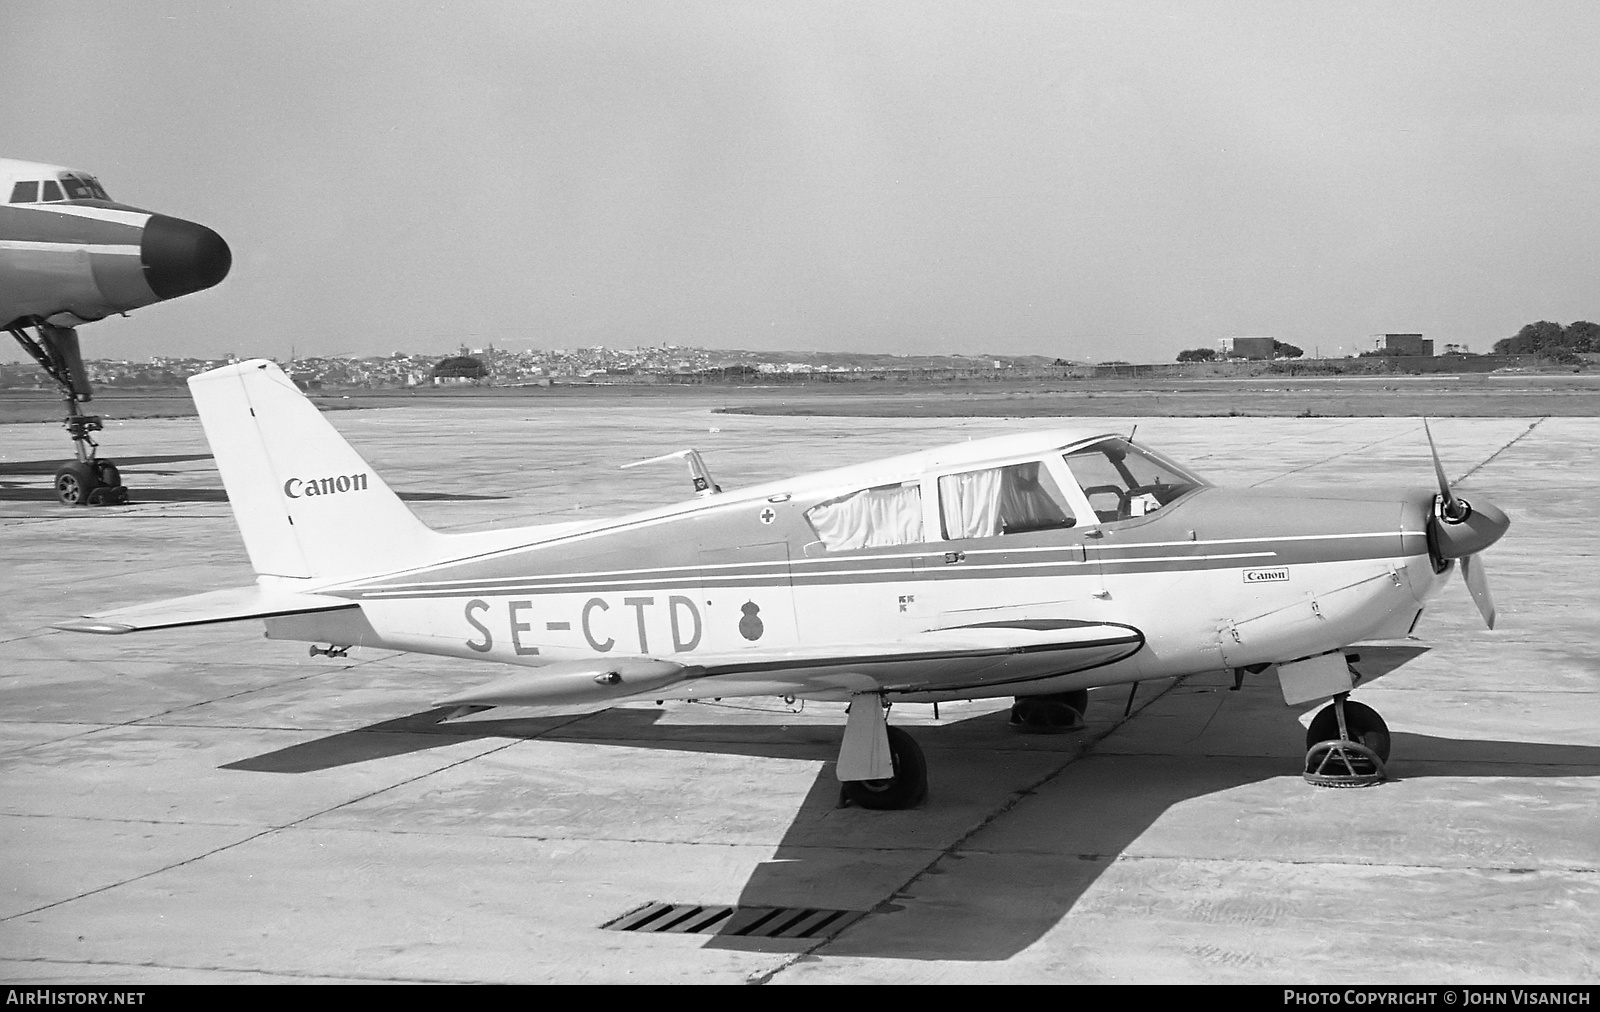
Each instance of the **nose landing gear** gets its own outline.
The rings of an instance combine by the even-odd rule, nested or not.
[[[74,443],[77,460],[58,469],[54,476],[54,488],[57,500],[66,505],[119,505],[129,502],[128,492],[115,465],[97,457],[97,445],[90,433],[104,429],[100,417],[83,413],[78,405],[91,399],[90,385],[82,359],[76,331],[34,319],[32,325],[38,336],[30,335],[24,325],[13,325],[7,328],[20,345],[34,358],[61,390],[68,414],[63,423]]]
[[[1335,695],[1330,704],[1317,713],[1308,727],[1304,779],[1312,785],[1343,788],[1371,786],[1386,779],[1385,763],[1390,753],[1390,733],[1385,723],[1376,711],[1360,703],[1348,700],[1348,692]]]

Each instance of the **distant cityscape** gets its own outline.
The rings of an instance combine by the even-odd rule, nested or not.
[[[476,382],[491,385],[547,385],[553,383],[592,383],[709,382],[759,378],[836,376],[842,378],[887,372],[971,375],[1003,373],[1018,376],[1083,364],[1040,356],[910,356],[824,352],[762,352],[708,349],[670,345],[617,349],[602,347],[513,351],[492,346],[478,348],[462,347],[453,355],[398,353],[380,357],[345,357],[296,356],[278,363],[301,386],[310,390],[326,388],[407,388]],[[87,360],[90,382],[99,388],[180,386],[188,376],[238,360],[232,355],[213,359],[156,356],[146,360]],[[49,389],[53,384],[33,362],[0,364],[0,389]]]
[[[1375,335],[1358,357],[1318,358],[1271,337],[1221,339],[1216,349],[1202,348],[1180,352],[1177,364],[1134,364],[1124,361],[1085,362],[1037,355],[898,355],[844,352],[746,351],[666,345],[618,349],[603,347],[511,350],[495,347],[462,347],[450,355],[397,352],[387,356],[294,356],[278,363],[303,389],[410,389],[458,385],[525,386],[613,384],[654,384],[984,380],[1007,381],[1267,369],[1292,373],[1473,370],[1528,364],[1511,361],[1517,357],[1549,356],[1558,343],[1589,353],[1594,325],[1579,322],[1565,329],[1555,324],[1529,325],[1517,338],[1499,342],[1491,356],[1474,356],[1464,345],[1444,344],[1444,355],[1433,356],[1433,342],[1417,334]],[[230,355],[218,358],[154,357],[144,360],[87,360],[90,382],[98,388],[177,388],[191,375],[238,360]],[[53,389],[53,384],[32,361],[0,363],[0,390]],[[1562,359],[1575,357],[1562,348]],[[1539,328],[1551,329],[1541,340]]]

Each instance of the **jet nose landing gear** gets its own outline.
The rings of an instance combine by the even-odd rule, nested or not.
[[[1304,777],[1307,782],[1317,786],[1334,787],[1361,787],[1374,785],[1386,779],[1385,763],[1390,754],[1390,733],[1385,723],[1376,711],[1360,703],[1347,700],[1348,693],[1341,693],[1314,717],[1307,730],[1307,749]]]
[[[81,355],[76,331],[70,327],[55,326],[41,319],[14,322],[6,328],[59,387],[68,413],[63,424],[74,443],[77,459],[55,471],[53,487],[58,500],[65,505],[119,505],[129,502],[128,489],[123,485],[118,469],[110,462],[97,458],[97,445],[91,434],[103,430],[101,417],[82,412],[80,403],[91,400],[89,380]],[[32,327],[36,334],[29,334],[27,326]]]

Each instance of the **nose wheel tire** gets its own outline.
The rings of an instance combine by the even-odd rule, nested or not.
[[[62,504],[71,506],[88,505],[94,492],[101,487],[98,476],[90,465],[78,461],[64,466],[55,473],[54,486],[56,497]]]
[[[1386,779],[1385,764],[1390,754],[1391,740],[1389,730],[1380,715],[1371,708],[1340,696],[1316,714],[1307,730],[1307,750],[1304,778],[1313,785],[1331,787],[1361,787],[1374,785]]]
[[[122,485],[119,470],[110,462],[94,460],[87,462],[78,461],[63,466],[55,472],[54,489],[58,501],[68,506],[93,505],[119,505],[129,502],[128,489]]]
[[[920,747],[908,733],[896,727],[888,727],[887,731],[894,775],[887,779],[844,782],[841,786],[841,802],[869,809],[886,810],[910,808],[921,802],[925,798],[927,790],[927,773],[925,757]]]

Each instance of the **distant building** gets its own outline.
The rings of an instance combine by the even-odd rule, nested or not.
[[[1242,358],[1254,360],[1267,360],[1273,357],[1276,345],[1276,339],[1272,337],[1234,337],[1219,339],[1223,358]]]
[[[1424,339],[1421,334],[1378,334],[1379,347],[1390,354],[1402,356],[1433,356],[1433,341]]]
[[[455,384],[476,383],[487,378],[488,370],[480,360],[469,356],[455,356],[443,360],[436,364],[431,371],[431,378],[434,386]]]

